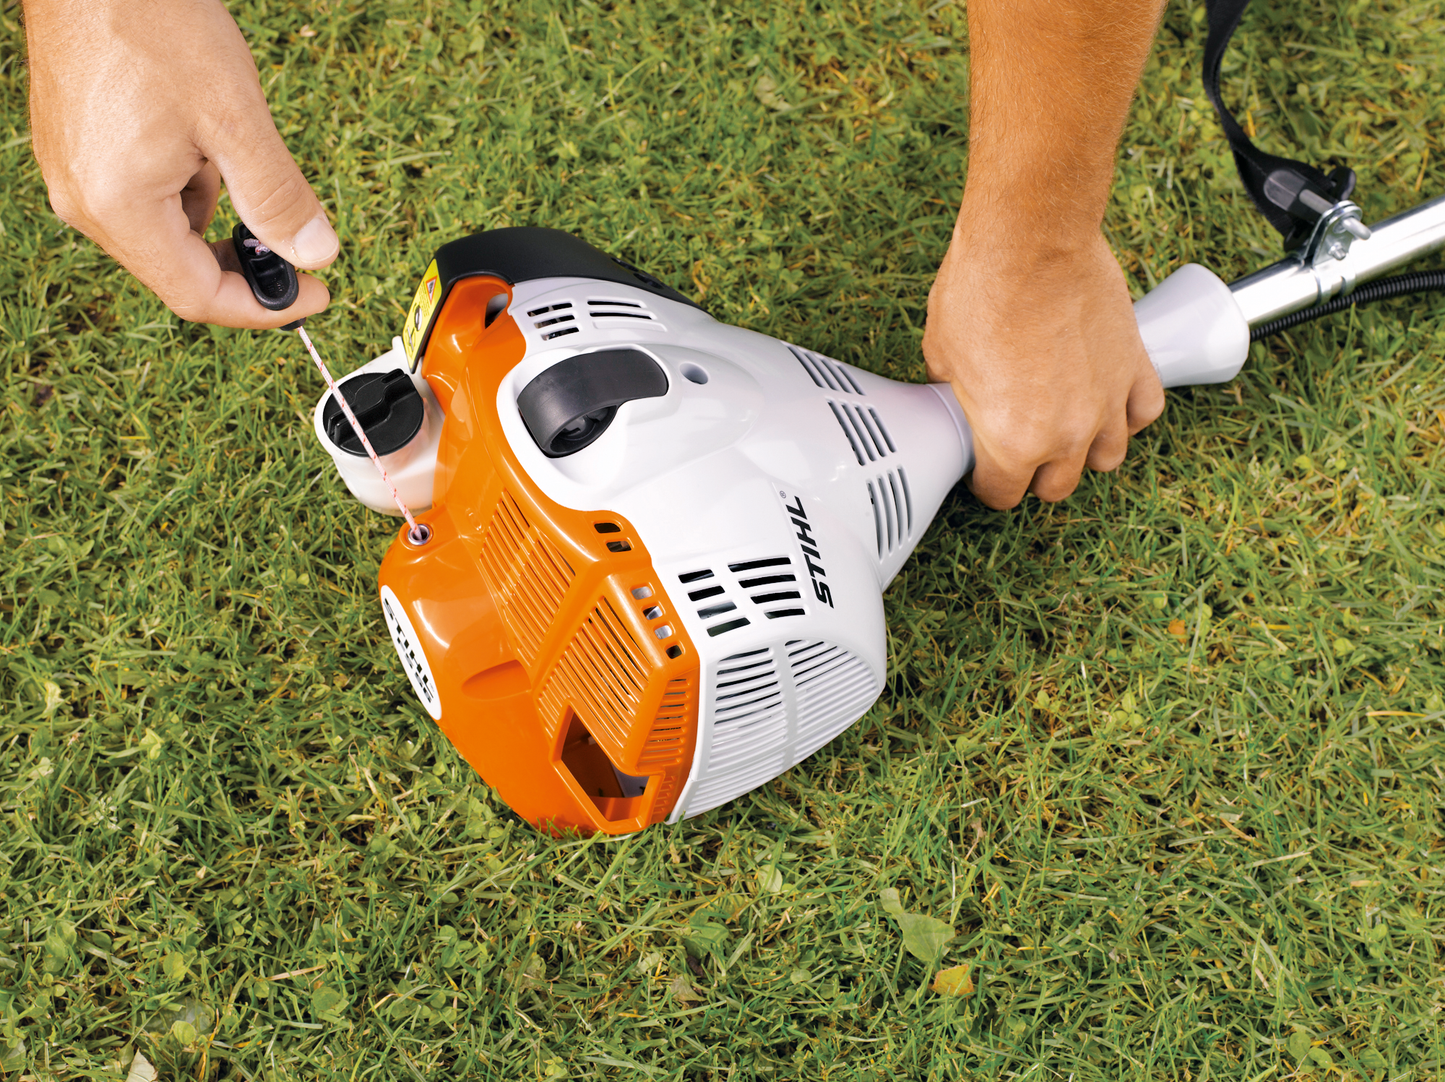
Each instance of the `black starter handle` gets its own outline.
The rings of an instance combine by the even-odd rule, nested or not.
[[[281,256],[264,245],[243,222],[238,222],[233,230],[232,241],[244,276],[258,303],[268,310],[279,311],[290,307],[299,296],[299,281],[295,268]],[[292,331],[302,326],[305,320],[297,320],[279,329]]]

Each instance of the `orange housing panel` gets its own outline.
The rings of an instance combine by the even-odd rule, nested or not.
[[[690,769],[698,719],[699,660],[631,523],[606,510],[579,512],[550,501],[523,472],[502,432],[495,404],[500,381],[523,357],[526,342],[509,313],[487,322],[488,301],[512,291],[506,281],[478,275],[454,283],[434,324],[421,370],[447,415],[440,442],[433,507],[417,517],[434,531],[423,547],[408,542],[403,528],[382,562],[379,578],[403,603],[435,678],[442,714],[438,725],[458,750],[519,815],[551,832],[630,833],[664,819],[672,810]]]

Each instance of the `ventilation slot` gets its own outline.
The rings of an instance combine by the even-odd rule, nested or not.
[[[828,404],[839,424],[852,450],[859,465],[866,465],[862,444],[859,442],[856,432],[850,426],[840,406],[830,400]],[[870,452],[869,461],[873,457]]]
[[[698,814],[747,792],[779,774],[787,765],[787,722],[782,690],[771,649],[760,649],[723,658],[715,671],[712,740],[704,778],[689,800],[688,814]]]
[[[714,637],[739,628],[749,625],[751,621],[746,617],[740,617],[706,628],[710,637]]]
[[[598,299],[594,298],[587,301],[588,313],[593,319],[629,319],[649,321],[655,321],[655,317],[643,304],[627,301]]]
[[[748,625],[750,621],[747,616],[737,615],[738,607],[736,601],[729,598],[725,586],[717,581],[711,569],[700,569],[679,575],[679,580],[683,585],[692,587],[688,592],[688,599],[694,603],[698,617],[704,621],[721,620],[706,627],[708,635],[714,637]]]
[[[544,722],[554,732],[570,706],[584,718],[591,733],[617,751],[624,748],[646,685],[648,672],[642,652],[609,603],[604,598],[578,628],[539,696]]]
[[[806,615],[790,557],[780,557],[729,564],[729,570],[737,575],[739,584],[753,604],[759,607],[768,619]]]
[[[897,451],[896,447],[876,410],[847,403],[836,403],[830,399],[828,403],[860,465],[880,460]]]
[[[686,677],[670,680],[665,691],[650,735],[638,759],[638,765],[641,772],[646,774],[665,769],[681,766],[687,742],[686,724],[692,713],[693,703],[692,681]]]
[[[867,488],[874,515],[878,557],[882,559],[913,536],[913,512],[910,491],[904,469],[900,467],[867,481]]]
[[[791,345],[787,347],[819,388],[844,393],[863,394],[862,390],[844,365],[824,356]]]
[[[479,563],[497,600],[497,609],[515,639],[519,658],[529,667],[535,662],[543,638],[551,625],[575,573],[552,541],[530,524],[512,495],[503,490],[481,542]]]
[[[551,305],[529,310],[526,315],[534,320],[533,325],[541,333],[540,337],[545,341],[573,333],[578,333],[579,329],[576,325],[574,315],[570,312],[573,307],[572,302],[561,302]]]
[[[861,659],[842,648],[826,642],[794,640],[787,644],[789,672],[795,692],[797,732],[793,761],[800,761],[835,737],[866,712],[876,698],[879,690],[875,677]]]

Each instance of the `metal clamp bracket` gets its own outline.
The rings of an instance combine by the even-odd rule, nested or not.
[[[1371,229],[1363,223],[1360,208],[1348,199],[1331,205],[1311,192],[1303,192],[1300,200],[1322,214],[1307,242],[1296,254],[1300,262],[1313,271],[1319,290],[1316,303],[1323,303],[1337,296],[1347,296],[1355,289],[1356,273],[1346,260],[1354,239],[1367,240],[1371,235]]]

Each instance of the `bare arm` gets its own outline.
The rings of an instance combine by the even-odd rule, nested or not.
[[[335,258],[339,244],[320,204],[276,132],[246,43],[220,0],[24,0],[30,66],[33,147],[57,215],[101,245],[183,318],[242,327],[274,327],[325,308],[330,295],[318,280],[302,275],[299,300],[284,312],[269,312],[256,303],[239,270],[228,238],[208,247],[204,239],[223,181],[240,216],[264,243],[304,269],[322,268]]]
[[[977,463],[970,482],[978,498],[994,508],[1013,506],[1030,490],[1045,500],[1061,500],[1075,489],[1084,467],[1110,471],[1123,460],[1129,437],[1155,419],[1163,408],[1163,391],[1139,339],[1124,278],[1100,231],[1112,179],[1117,143],[1162,10],[1164,0],[968,0],[972,58],[970,156],[965,192],[948,253],[932,290],[923,347],[932,379],[950,381],[974,429]]]

